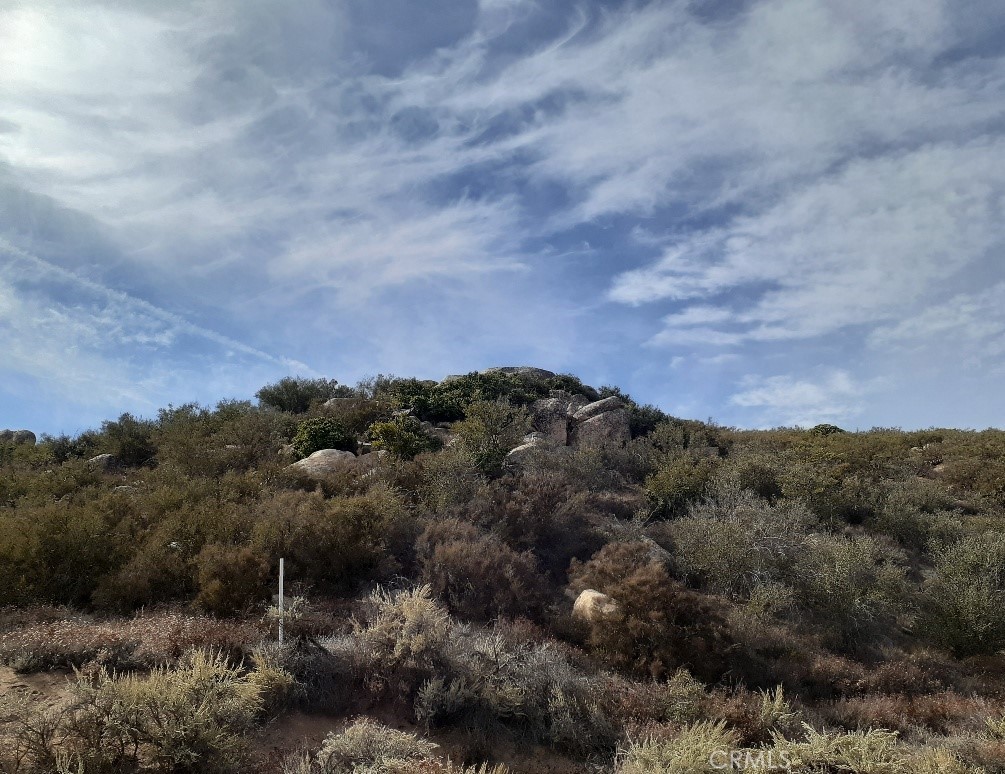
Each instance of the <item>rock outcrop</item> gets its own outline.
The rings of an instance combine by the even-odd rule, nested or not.
[[[529,407],[532,418],[532,426],[544,436],[549,442],[563,446],[567,444],[569,419],[568,411],[569,403],[560,398],[550,397],[537,400]]]
[[[5,429],[0,432],[0,443],[11,443],[15,445],[35,445],[37,440],[35,435],[32,431],[26,430],[15,430]]]
[[[571,444],[577,448],[595,449],[607,446],[620,446],[631,440],[629,413],[621,407],[589,417],[575,425]]]

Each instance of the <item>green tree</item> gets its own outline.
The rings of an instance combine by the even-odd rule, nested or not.
[[[342,423],[335,419],[328,417],[315,417],[303,421],[299,424],[292,442],[293,449],[299,458],[304,458],[321,449],[336,449],[355,452],[356,448],[356,439],[347,431]]]
[[[476,401],[468,406],[466,419],[453,425],[453,430],[460,438],[464,446],[472,456],[477,467],[484,473],[491,476],[499,475],[502,470],[502,464],[508,452],[517,446],[530,427],[530,419],[526,408],[514,406],[506,401]]]
[[[292,413],[304,413],[315,403],[320,403],[335,397],[352,396],[353,392],[351,388],[339,385],[335,379],[310,379],[299,377],[285,377],[277,382],[263,387],[255,394],[261,405]]]

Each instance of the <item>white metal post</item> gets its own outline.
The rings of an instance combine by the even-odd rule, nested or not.
[[[279,564],[279,596],[278,600],[279,620],[279,643],[283,645],[284,635],[284,559],[282,557]]]

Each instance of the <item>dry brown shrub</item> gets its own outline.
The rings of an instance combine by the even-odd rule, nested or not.
[[[722,602],[716,598],[691,591],[670,576],[662,563],[652,557],[649,546],[643,543],[608,545],[588,562],[570,568],[573,589],[593,588],[609,595],[618,603],[618,610],[607,618],[592,623],[588,640],[591,649],[614,667],[627,673],[661,679],[684,667],[703,680],[715,681],[727,671],[733,644]]]
[[[71,619],[36,624],[0,635],[0,661],[21,672],[35,672],[58,668],[78,667],[93,662],[111,667],[149,666],[176,661],[185,652],[194,648],[212,648],[238,658],[263,637],[264,629],[254,622],[216,619],[208,616],[194,616],[177,613],[152,613],[129,619],[109,619],[102,621]]]
[[[844,698],[820,708],[826,719],[849,729],[863,729],[881,727],[899,731],[905,733],[923,729],[927,732],[944,735],[961,734],[979,729],[980,718],[1005,712],[1005,703],[979,697],[965,696],[952,692],[942,692],[925,696],[879,695]]]

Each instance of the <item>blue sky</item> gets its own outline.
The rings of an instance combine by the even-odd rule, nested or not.
[[[996,0],[700,0],[647,3],[508,0],[177,0],[0,0],[0,426],[73,433],[127,410],[147,417],[168,404],[242,397],[287,374],[330,376],[346,383],[380,372],[434,378],[493,365],[530,364],[577,374],[591,384],[614,383],[674,414],[748,427],[834,422],[849,427],[1003,426],[1005,414],[1005,6]]]

